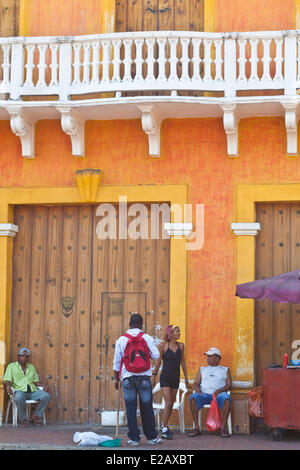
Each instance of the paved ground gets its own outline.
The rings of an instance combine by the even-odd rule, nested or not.
[[[300,451],[300,432],[296,431],[290,431],[285,434],[280,441],[273,441],[269,432],[264,431],[252,433],[248,435],[242,434],[234,434],[229,438],[222,438],[218,435],[206,432],[199,437],[191,438],[187,437],[188,429],[186,434],[180,434],[179,430],[174,430],[174,439],[170,441],[164,440],[161,445],[152,446],[146,445],[145,438],[142,439],[138,448],[129,448],[127,444],[127,427],[121,427],[119,436],[122,440],[121,448],[109,449],[110,452],[121,451],[116,453],[126,455],[122,451],[127,451],[128,456],[133,450],[136,456],[136,450],[147,450],[152,453],[164,452],[168,451],[173,454],[180,451],[187,453],[188,451],[211,450],[295,450]],[[107,448],[97,446],[91,447],[79,447],[78,444],[73,442],[73,437],[76,432],[92,431],[98,434],[110,436],[114,438],[115,428],[103,427],[92,425],[49,424],[45,426],[37,427],[32,425],[27,428],[21,428],[20,426],[13,428],[11,424],[3,424],[0,428],[0,450],[96,450],[108,453]]]

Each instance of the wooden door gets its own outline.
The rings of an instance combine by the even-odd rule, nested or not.
[[[15,208],[14,222],[20,229],[14,240],[13,261],[12,317],[11,340],[11,360],[15,360],[18,349],[22,346],[30,347],[32,361],[36,366],[42,381],[48,384],[52,397],[47,414],[48,421],[72,422],[99,422],[101,411],[115,408],[115,397],[112,386],[114,345],[117,337],[127,330],[131,313],[139,311],[143,316],[146,333],[160,337],[168,323],[169,293],[169,239],[154,239],[99,239],[96,235],[96,227],[99,219],[96,215],[96,206],[21,206]]]
[[[261,230],[256,240],[256,279],[277,275],[300,268],[300,203],[261,203],[256,206],[257,221],[261,223]],[[293,341],[300,340],[300,306],[293,304],[276,303],[269,300],[255,301],[255,361],[256,383],[261,385],[261,371],[269,364],[283,364],[283,357],[286,352],[291,359]]]

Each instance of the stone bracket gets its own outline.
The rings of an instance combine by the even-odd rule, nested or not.
[[[10,116],[10,124],[12,132],[19,137],[21,141],[22,151],[22,156],[30,159],[34,158],[35,127],[35,121],[27,110],[20,106],[7,105],[6,109]]]
[[[287,139],[287,155],[297,155],[298,153],[297,132],[299,116],[298,105],[298,101],[294,101],[290,100],[291,101],[282,101],[281,104],[285,111],[285,123]]]
[[[190,236],[193,230],[193,224],[191,223],[164,223],[164,229],[168,234],[170,236]]]
[[[154,105],[139,105],[138,107],[142,113],[141,119],[142,121],[142,125],[143,131],[148,135],[149,154],[151,157],[156,158],[160,157],[160,132],[162,117],[155,107]]]
[[[238,123],[239,119],[237,110],[237,106],[234,104],[224,104],[219,106],[223,109],[223,123],[225,131],[227,138],[227,152],[228,156],[233,157],[238,157]]]
[[[79,157],[85,157],[85,136],[84,127],[85,121],[80,114],[76,111],[67,106],[58,106],[57,109],[61,114],[61,126],[63,131],[70,136],[72,145],[72,155]]]
[[[244,235],[257,236],[258,232],[262,229],[260,223],[232,223],[231,225],[231,229],[232,229],[235,235]]]
[[[14,224],[6,223],[0,223],[0,236],[6,236],[15,237],[18,231],[18,226]]]

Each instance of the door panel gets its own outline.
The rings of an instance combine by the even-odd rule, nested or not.
[[[14,240],[13,259],[12,321],[11,338],[11,360],[15,360],[18,349],[22,346],[30,347],[32,362],[36,365],[41,381],[48,383],[52,398],[47,411],[47,420],[65,422],[99,422],[101,410],[115,408],[115,395],[112,381],[114,348],[117,337],[128,330],[130,315],[135,312],[140,312],[144,318],[144,328],[147,333],[161,338],[169,317],[169,280],[170,246],[169,240],[157,239],[118,239],[98,239],[96,233],[96,227],[99,220],[96,216],[96,206],[21,206],[14,209],[14,221],[20,229]],[[133,217],[128,217],[128,225],[133,221]],[[115,206],[117,221],[119,215]]]

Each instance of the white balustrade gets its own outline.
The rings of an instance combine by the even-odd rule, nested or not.
[[[284,95],[295,95],[300,83],[300,35],[298,31],[275,32],[223,33],[162,31],[156,32],[113,33],[108,35],[100,35],[68,37],[35,37],[0,38],[0,94],[17,101],[21,96],[58,95],[60,100],[67,100],[69,96],[107,92],[117,93],[151,91],[169,91],[173,95],[180,91],[212,91],[223,92],[225,97],[235,97],[238,91],[257,90],[283,90]]]

